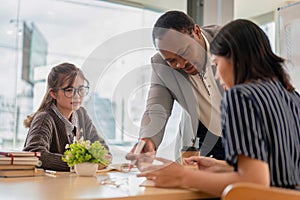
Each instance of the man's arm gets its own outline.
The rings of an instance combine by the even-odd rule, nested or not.
[[[193,134],[191,138],[185,133],[183,137],[189,141],[194,138],[197,133],[198,123],[199,122],[197,109],[196,109],[195,105],[197,105],[194,94],[192,86],[185,73],[183,73],[179,70],[175,70],[168,66],[168,65],[162,58],[158,53],[152,59],[152,68],[153,70],[151,80],[151,85],[148,98],[146,110],[143,117],[140,132],[140,137],[151,137],[157,148],[161,142],[164,134],[166,124],[171,114],[173,105],[175,99],[183,109],[184,109],[191,119],[190,121],[191,125],[192,134]]]
[[[153,57],[151,61],[152,65],[151,85],[149,90],[146,108],[142,118],[140,130],[140,137],[146,138],[150,138],[154,142],[156,149],[157,149],[163,139],[165,128],[172,111],[174,100],[173,94],[170,91],[165,85],[165,83],[161,80],[159,75],[160,71],[160,67],[169,67],[164,65],[166,65],[161,57],[158,54]],[[157,66],[161,64],[162,66]]]
[[[146,143],[141,153],[146,153],[148,152],[154,154],[161,143],[163,138],[165,129],[170,115],[173,107],[174,99],[173,95],[161,79],[161,66],[168,70],[169,68],[158,53],[151,60],[152,68],[151,85],[148,94],[146,109],[143,115],[140,126],[139,137],[145,139]],[[136,155],[132,154],[135,150],[137,144],[135,144],[131,151],[126,155],[126,159],[131,160],[137,159]],[[170,76],[169,72],[167,72]]]

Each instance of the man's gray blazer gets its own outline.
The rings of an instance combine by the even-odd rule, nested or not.
[[[152,68],[151,84],[148,96],[146,108],[142,120],[140,130],[140,137],[144,137],[151,138],[155,144],[157,149],[162,141],[166,125],[171,114],[175,99],[180,104],[184,111],[181,119],[179,131],[179,136],[181,139],[181,145],[191,145],[193,140],[197,134],[199,119],[196,106],[197,104],[191,83],[188,78],[186,73],[181,70],[176,70],[172,68],[165,62],[158,52],[151,60]],[[208,41],[211,42],[214,36],[220,27],[216,26],[208,26],[200,28],[202,32]]]

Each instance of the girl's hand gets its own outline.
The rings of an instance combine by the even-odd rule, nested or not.
[[[98,164],[98,170],[101,170],[106,168],[107,166],[100,164]]]

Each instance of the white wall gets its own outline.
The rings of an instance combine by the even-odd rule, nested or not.
[[[187,0],[107,0],[107,1],[120,3],[123,4],[129,5],[142,8],[146,8],[156,10],[165,11],[173,9],[177,9],[179,10],[186,11],[187,7]]]

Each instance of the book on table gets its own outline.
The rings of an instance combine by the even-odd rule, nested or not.
[[[0,155],[3,155],[9,157],[15,157],[13,156],[20,157],[32,157],[36,156],[39,157],[41,155],[40,152],[31,152],[27,151],[11,150],[0,150]]]
[[[7,165],[7,164],[5,165],[0,165],[0,170],[17,170],[24,169],[28,170],[30,169],[34,169],[37,167],[34,165],[9,165],[11,164]]]
[[[41,165],[41,161],[39,160],[40,152],[33,152],[14,150],[0,150],[0,165],[30,165],[39,166]]]
[[[25,177],[40,176],[44,175],[44,170],[42,169],[35,168],[31,169],[12,169],[4,170],[0,170],[0,177],[4,178],[17,177]]]
[[[34,176],[43,175],[45,170],[36,167],[41,165],[41,161],[39,159],[40,153],[38,152],[31,152],[15,150],[0,150],[0,177],[21,177]]]
[[[12,157],[8,156],[0,155],[0,165],[31,165],[40,166],[41,164],[41,162],[38,157],[32,156],[28,157],[22,156],[21,157],[13,156]]]

